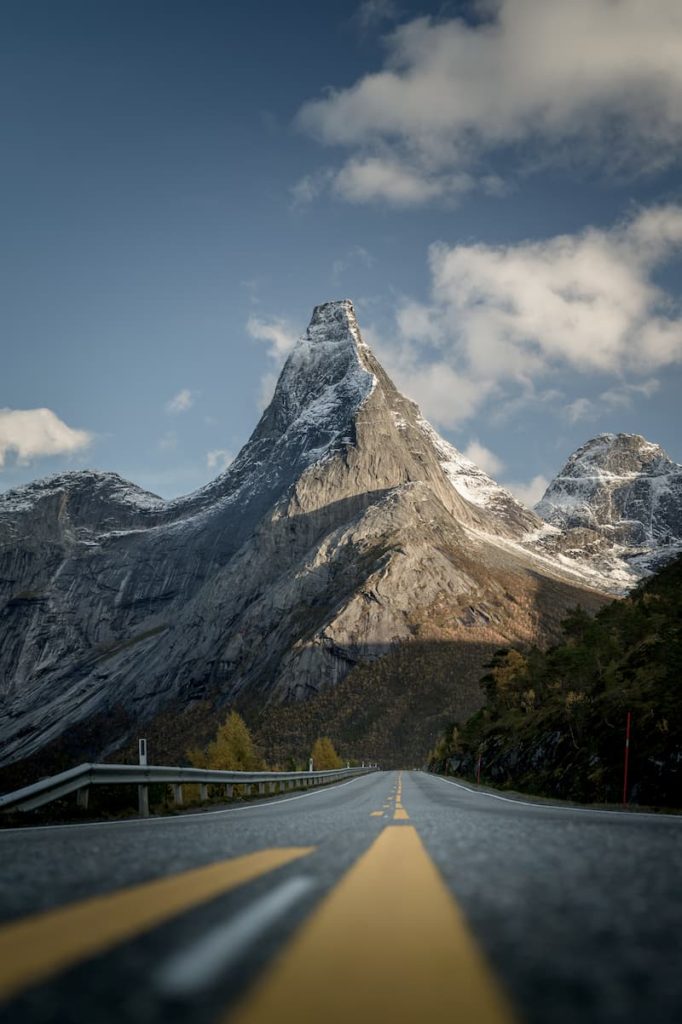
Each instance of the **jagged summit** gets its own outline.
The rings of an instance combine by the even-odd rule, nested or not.
[[[313,341],[318,340],[327,341],[333,336],[349,332],[357,344],[365,344],[360,340],[358,323],[352,300],[348,299],[340,299],[319,304],[314,307],[306,335]]]
[[[358,408],[371,392],[376,382],[373,376],[361,363],[358,350],[362,342],[352,303],[346,300],[315,306],[309,326],[286,360],[269,407],[265,412],[254,436],[258,437],[286,432],[294,428],[301,434],[318,430],[318,444],[309,445],[313,451],[324,443],[325,432],[330,442],[332,436]]]

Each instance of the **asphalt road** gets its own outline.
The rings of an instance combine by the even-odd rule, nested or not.
[[[470,790],[447,780],[409,771],[380,773],[319,790],[202,814],[115,823],[0,831],[0,992],[6,1001],[4,1020],[26,1022],[219,1022],[223,1024],[408,1022],[444,1020],[466,1024],[560,1024],[578,1021],[582,1024],[679,1024],[682,1018],[682,817],[591,811],[526,803]]]

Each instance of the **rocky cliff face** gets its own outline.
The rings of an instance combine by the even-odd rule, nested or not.
[[[637,435],[619,433],[599,435],[574,452],[534,510],[550,526],[539,538],[539,548],[569,557],[577,565],[584,564],[587,571],[591,568],[602,575],[605,587],[624,590],[667,561],[682,549],[682,466],[673,462],[662,448]]]
[[[207,700],[218,708],[232,702],[251,710],[331,690],[355,668],[416,639],[450,645],[454,659],[465,644],[479,652],[475,670],[495,646],[549,636],[566,608],[580,602],[593,607],[601,600],[568,561],[564,566],[526,544],[529,533],[543,531],[543,522],[437,436],[413,404],[397,391],[362,339],[350,301],[317,306],[307,331],[287,360],[271,403],[236,461],[210,485],[187,497],[166,503],[111,474],[87,472],[61,474],[0,496],[0,764],[27,758],[89,722],[98,722],[87,756],[109,754],[162,713]],[[411,683],[418,698],[420,678]]]

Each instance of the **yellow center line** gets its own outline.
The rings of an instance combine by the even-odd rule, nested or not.
[[[324,1020],[326,1024],[363,1024],[384,1020],[397,1024],[441,1020],[497,1024],[510,1024],[515,1019],[452,897],[412,826],[388,826],[301,928],[262,978],[222,1024],[292,1024]]]
[[[312,852],[314,847],[268,849],[138,885],[38,914],[0,927],[0,1000],[11,998],[27,987],[43,982],[51,976],[80,962],[107,951],[116,945],[160,924],[177,914]]]
[[[393,820],[409,820],[409,816],[402,803],[402,771],[399,775],[398,786],[398,791],[396,796],[395,809]]]
[[[371,812],[370,816],[382,816],[383,818],[383,813],[385,813],[381,810],[377,811],[375,811]]]

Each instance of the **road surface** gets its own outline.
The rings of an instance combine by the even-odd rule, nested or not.
[[[382,772],[314,791],[199,814],[111,823],[0,831],[0,996],[5,1002],[5,1019],[12,1022],[117,1022],[219,1024],[414,1022],[585,1024],[678,1024],[682,1019],[682,817],[591,811],[519,802],[418,772]]]

